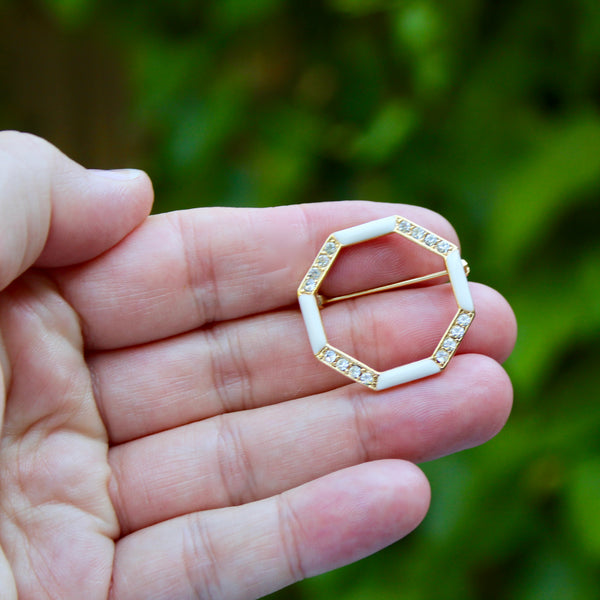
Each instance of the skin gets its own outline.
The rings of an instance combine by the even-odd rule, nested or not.
[[[242,599],[259,597],[298,580],[353,562],[407,535],[425,517],[430,498],[428,482],[415,464],[482,443],[498,432],[511,411],[512,385],[500,364],[509,355],[516,337],[515,317],[503,297],[483,285],[471,284],[478,316],[445,373],[376,394],[319,364],[312,356],[295,298],[297,285],[326,236],[333,231],[390,214],[401,214],[457,243],[453,228],[440,216],[419,207],[353,202],[260,209],[209,208],[147,217],[153,200],[149,178],[139,171],[101,172],[83,169],[38,137],[4,132],[0,136],[0,365],[0,588],[5,599],[91,599],[178,598]],[[456,309],[448,284],[439,283],[335,304],[323,311],[330,341],[378,368],[388,368],[430,355]],[[401,241],[381,240],[346,251],[327,281],[329,295],[439,269],[430,254]]]

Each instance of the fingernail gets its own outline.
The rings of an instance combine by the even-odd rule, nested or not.
[[[121,169],[109,170],[89,169],[94,173],[107,178],[115,180],[119,180],[123,181],[128,180],[132,180],[138,177],[143,174],[143,171],[136,169]]]

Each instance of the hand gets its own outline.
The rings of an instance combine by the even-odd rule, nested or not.
[[[511,409],[511,384],[499,364],[513,348],[516,326],[509,306],[493,289],[471,284],[478,316],[445,373],[379,393],[350,382],[313,358],[295,298],[298,284],[325,237],[335,230],[397,212],[457,242],[453,229],[440,216],[417,207],[352,202],[264,209],[202,209],[148,217],[152,196],[149,180],[140,171],[98,172],[83,169],[37,138],[13,133],[0,134],[0,315],[2,380],[0,462],[0,588],[5,599],[21,599],[256,598],[298,580],[359,559],[404,536],[420,522],[429,507],[429,488],[423,473],[413,464],[481,443],[499,431]],[[383,370],[429,355],[456,311],[449,285],[440,284],[372,296],[333,305],[324,311],[331,342]],[[393,280],[428,270],[433,256],[405,245],[400,256],[387,239],[345,251],[327,285],[335,293],[367,287],[384,277]]]

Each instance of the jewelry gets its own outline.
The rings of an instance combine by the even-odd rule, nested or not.
[[[391,216],[335,232],[327,238],[298,288],[298,299],[313,353],[321,362],[353,380],[375,390],[381,390],[439,373],[448,365],[475,316],[474,306],[467,280],[469,266],[460,256],[457,246],[409,220],[399,216]],[[403,287],[439,277],[448,276],[457,304],[458,310],[436,348],[429,357],[381,372],[377,371],[328,343],[320,312],[322,306],[343,300]],[[391,233],[396,233],[443,258],[447,270],[388,285],[331,298],[326,297],[318,293],[323,282],[342,248],[370,240]]]

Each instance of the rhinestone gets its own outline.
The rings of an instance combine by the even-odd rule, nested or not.
[[[437,249],[440,253],[445,254],[449,251],[451,247],[449,243],[443,240],[437,244]]]
[[[328,241],[325,245],[324,249],[327,254],[331,255],[335,253],[337,248],[336,244],[332,241]]]
[[[403,220],[399,222],[397,227],[400,232],[407,233],[410,231],[411,227],[411,223],[405,220]]]
[[[415,227],[411,233],[411,236],[417,240],[421,240],[424,238],[426,233],[424,229],[420,227]]]
[[[463,327],[456,325],[450,330],[450,334],[452,337],[460,340],[464,336],[465,330]]]
[[[449,358],[449,354],[443,350],[440,350],[436,353],[435,358],[435,359],[437,363],[442,364],[446,363]]]
[[[438,237],[430,233],[425,238],[425,244],[430,247],[435,246],[435,245],[438,241]]]
[[[308,279],[307,279],[304,285],[304,289],[308,292],[314,292],[317,286],[317,281],[314,279],[310,278]]]
[[[442,346],[444,349],[450,352],[454,351],[457,347],[457,343],[454,339],[450,338],[446,338],[443,343]]]
[[[373,376],[369,371],[365,372],[360,376],[360,380],[363,384],[367,385],[371,385],[372,384],[374,380]]]
[[[334,351],[330,350],[328,350],[324,353],[323,357],[326,363],[333,363],[337,357],[337,355]]]
[[[361,374],[361,369],[358,365],[354,365],[350,367],[349,371],[349,375],[355,379],[359,378]]]
[[[320,277],[321,273],[321,270],[317,268],[314,267],[310,269],[308,273],[308,277],[316,279]]]
[[[471,323],[472,319],[473,318],[469,315],[464,313],[457,318],[456,323],[462,327],[466,327]]]
[[[337,361],[336,366],[339,370],[344,372],[348,369],[349,365],[350,364],[348,360],[344,358],[341,358]]]
[[[327,266],[329,264],[330,260],[330,258],[326,255],[322,254],[318,256],[317,261],[317,265],[323,268]]]

